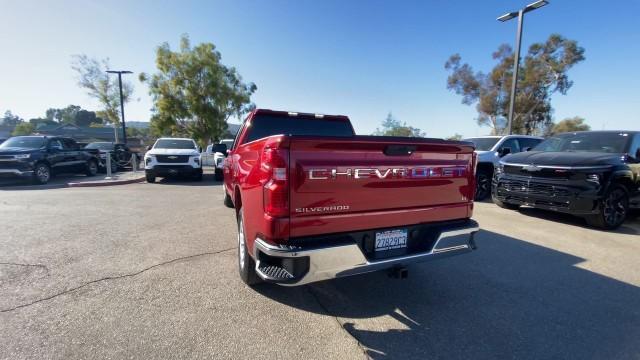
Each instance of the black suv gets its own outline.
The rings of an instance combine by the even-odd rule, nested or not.
[[[84,173],[88,176],[96,175],[98,168],[98,149],[81,149],[73,139],[60,137],[34,136],[18,136],[11,138],[0,144],[0,177],[19,177],[29,179],[38,184],[45,184],[50,180],[51,176],[57,173]]]
[[[611,230],[621,225],[627,216],[629,208],[640,208],[640,131],[590,131],[559,134],[544,141],[531,151],[505,156],[496,169],[492,182],[492,195],[494,202],[501,207],[515,209],[523,205],[583,216],[590,225]]]

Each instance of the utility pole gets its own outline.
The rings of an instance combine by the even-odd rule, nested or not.
[[[107,70],[107,73],[111,73],[118,74],[119,88],[120,101],[121,113],[122,124],[123,138],[123,142],[126,146],[127,141],[126,132],[126,125],[124,111],[124,103],[122,87],[122,74],[130,74],[133,72],[129,71],[121,71]],[[116,142],[117,140],[117,135],[116,137]]]
[[[505,22],[513,18],[518,17],[518,24],[516,36],[516,43],[514,59],[514,63],[512,85],[510,94],[510,98],[508,118],[508,134],[511,135],[512,133],[513,120],[515,107],[515,101],[519,68],[520,53],[524,14],[531,11],[535,10],[548,4],[549,2],[545,0],[540,0],[526,6],[525,8],[513,12],[507,13],[497,18],[500,22]]]

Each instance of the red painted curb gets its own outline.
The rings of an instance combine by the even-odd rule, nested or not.
[[[143,176],[138,178],[125,180],[120,180],[100,182],[94,182],[72,183],[68,183],[66,187],[96,187],[107,186],[122,185],[136,183],[141,182],[145,180],[145,176]]]

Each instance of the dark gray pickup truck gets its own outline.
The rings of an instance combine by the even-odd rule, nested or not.
[[[16,136],[8,139],[0,145],[0,177],[18,177],[30,180],[38,184],[46,184],[54,174],[65,173],[83,173],[89,176],[94,176],[98,172],[99,160],[97,149],[82,149],[73,139],[60,137],[36,136]]]

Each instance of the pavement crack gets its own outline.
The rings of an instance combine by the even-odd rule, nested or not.
[[[306,288],[311,295],[326,314],[328,316],[332,317],[341,329],[348,335],[356,341],[358,348],[362,351],[365,356],[365,359],[371,359],[370,355],[368,350],[357,337],[346,328],[343,325],[338,316],[333,315],[325,305],[321,301],[319,297],[312,289],[308,284]]]
[[[49,275],[49,270],[47,266],[43,264],[33,264],[23,263],[5,262],[0,262],[0,267],[1,265],[10,266],[29,267],[33,267],[37,268],[42,269],[46,272],[47,276]]]
[[[90,281],[47,297],[41,298],[37,300],[10,308],[0,310],[0,313],[5,313],[27,307],[46,301],[50,300],[63,295],[71,293],[93,284],[106,281],[134,277],[155,268],[182,261],[190,260],[194,258],[205,256],[215,255],[232,250],[236,250],[236,246],[231,248],[228,248],[217,251],[200,253],[176,258],[152,265],[135,272],[121,275],[109,276],[104,277]],[[27,266],[30,264],[15,264],[9,263],[9,265],[23,265]]]

